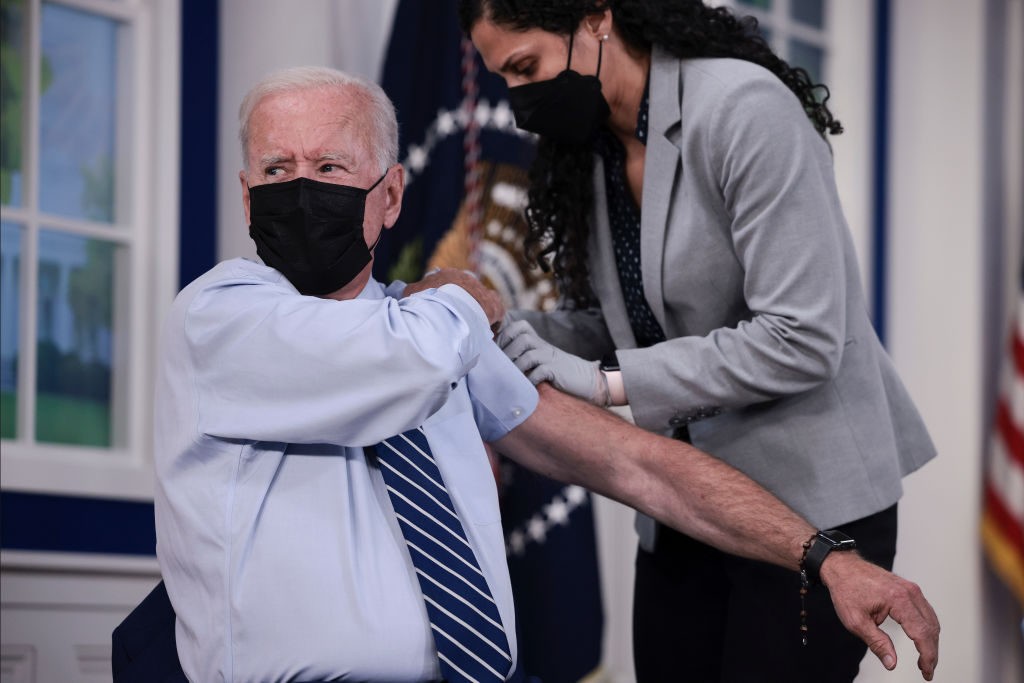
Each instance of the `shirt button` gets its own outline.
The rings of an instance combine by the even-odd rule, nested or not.
[[[518,417],[523,414],[523,409],[519,407],[514,407],[511,412],[514,417]]]

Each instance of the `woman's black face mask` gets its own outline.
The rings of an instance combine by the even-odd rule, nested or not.
[[[386,172],[368,189],[317,181],[302,177],[287,182],[263,184],[249,188],[250,216],[250,235],[256,244],[258,254],[265,264],[281,271],[302,295],[322,296],[337,291],[353,280],[371,260],[372,246],[367,246],[362,232],[366,196],[386,177]]]
[[[610,114],[610,108],[602,93],[599,77],[603,47],[603,39],[599,44],[599,52],[596,75],[586,76],[570,69],[574,36],[570,36],[568,61],[565,69],[552,79],[517,86],[509,89],[509,100],[518,127],[558,142],[577,145],[591,141]]]

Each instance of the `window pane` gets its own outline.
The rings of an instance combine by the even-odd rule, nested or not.
[[[823,28],[824,22],[824,4],[823,0],[791,0],[790,5],[790,12],[793,19],[804,24],[818,28]]]
[[[0,226],[0,438],[17,438],[17,387],[19,344],[20,289],[19,284],[21,244],[20,243],[22,232],[17,225],[4,221]]]
[[[22,206],[22,148],[26,100],[24,88],[27,71],[27,46],[24,32],[25,0],[0,0],[0,94],[0,202],[5,205]]]
[[[114,288],[116,247],[108,242],[42,230],[40,234],[38,289],[36,439],[41,442],[59,443],[107,447],[111,445],[111,408]]]
[[[115,166],[117,21],[45,2],[42,9],[42,71],[40,115],[40,208],[44,211],[71,217],[106,222],[114,221]]]
[[[820,83],[823,79],[823,65],[824,53],[822,48],[797,39],[790,39],[789,44],[789,54],[788,61],[791,66],[804,68],[808,73],[813,83]]]

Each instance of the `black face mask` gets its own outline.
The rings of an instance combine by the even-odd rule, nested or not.
[[[265,263],[283,273],[301,294],[319,296],[334,292],[351,282],[371,260],[371,250],[377,244],[367,247],[363,232],[363,222],[366,196],[387,176],[386,172],[371,187],[366,189],[317,181],[302,177],[287,182],[263,184],[249,188],[250,214],[250,236],[256,243],[258,255]]]
[[[601,83],[599,79],[603,41],[599,42],[599,54],[596,75],[586,76],[570,69],[573,41],[574,36],[570,36],[569,57],[566,68],[554,78],[509,88],[509,100],[518,127],[558,142],[577,145],[589,142],[610,114],[610,108],[601,91]]]

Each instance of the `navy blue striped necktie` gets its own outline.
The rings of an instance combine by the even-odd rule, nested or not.
[[[497,607],[453,505],[422,429],[414,429],[375,445],[375,449],[383,478],[411,556],[426,607],[443,676],[448,683],[504,681],[512,665],[508,642]]]

